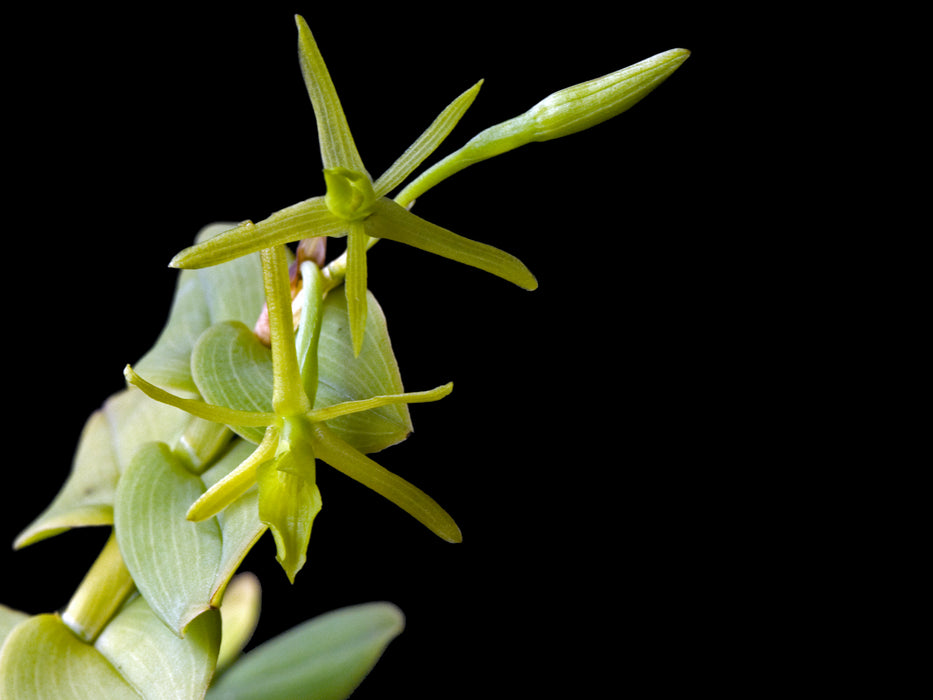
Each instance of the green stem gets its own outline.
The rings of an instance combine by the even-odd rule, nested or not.
[[[103,549],[76,590],[61,618],[77,636],[88,643],[93,643],[123,604],[136,590],[133,580],[123,561],[114,534],[111,534]]]

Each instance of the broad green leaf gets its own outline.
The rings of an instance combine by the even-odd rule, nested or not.
[[[366,331],[359,356],[355,356],[350,332],[346,300],[342,286],[330,291],[325,299],[321,334],[319,342],[319,382],[314,408],[317,409],[343,402],[365,399],[381,395],[399,394],[404,392],[401,376],[391,343],[383,310],[371,292],[367,292],[367,310]],[[412,430],[409,409],[403,403],[339,417],[328,422],[328,426],[342,439],[364,453],[376,452],[404,440]]]
[[[214,672],[221,643],[221,613],[215,609],[208,610],[197,617],[187,626],[184,637],[179,637],[160,620],[142,596],[137,596],[125,605],[103,631],[94,646],[129,684],[146,700],[193,700],[204,697]]]
[[[295,698],[313,698],[317,700],[344,700],[355,690],[378,661],[387,646],[404,629],[404,616],[397,607],[389,603],[368,603],[336,610],[314,618],[248,652],[222,675],[208,693],[208,700],[283,700]]]
[[[489,245],[463,237],[416,216],[392,200],[383,198],[376,206],[376,213],[367,222],[367,231],[372,237],[394,240],[420,249],[482,270],[500,277],[527,290],[535,290],[538,285],[537,280],[523,263],[511,254]]]
[[[228,321],[213,325],[203,333],[196,343],[191,356],[192,375],[199,391],[206,402],[239,410],[252,411],[272,411],[273,380],[272,354],[270,349],[261,343],[250,328],[240,322]],[[230,426],[232,430],[244,438],[256,444],[260,443],[266,430],[261,427]]]
[[[258,253],[238,258],[226,264],[195,271],[182,271],[179,275],[174,298],[167,323],[153,346],[134,366],[140,374],[155,384],[174,391],[195,393],[196,389],[190,372],[190,356],[193,346],[204,330],[215,323],[228,320],[236,320],[252,326],[256,322],[264,303],[261,268]],[[216,223],[203,228],[196,237],[196,244],[203,244],[236,225],[231,223]]]
[[[9,607],[4,605],[0,604],[0,646],[2,646],[4,640],[17,625],[29,619],[30,615],[26,613]]]
[[[359,357],[355,356],[350,334],[346,300],[342,286],[330,291],[325,299],[319,343],[318,385],[314,408],[318,409],[346,401],[368,399],[374,396],[404,393],[401,377],[391,344],[383,311],[372,294],[368,293],[366,331]],[[208,403],[249,411],[270,411],[272,407],[273,375],[271,351],[256,338],[251,329],[234,322],[213,325],[200,338],[192,355],[192,370],[200,393]],[[364,453],[376,452],[405,439],[412,429],[409,411],[405,404],[394,404],[340,417],[328,422],[329,427],[344,440]],[[239,435],[256,444],[262,441],[264,428],[232,427]]]
[[[86,422],[78,443],[69,477],[48,508],[17,537],[14,547],[21,548],[74,527],[108,525],[113,522],[113,499],[120,475],[141,445],[153,441],[171,442],[191,425],[192,417],[178,409],[153,401],[132,387],[112,395]]]
[[[252,573],[246,572],[237,575],[232,579],[224,595],[220,609],[223,634],[217,664],[216,673],[220,673],[238,658],[255,631],[259,617],[261,602],[261,586],[258,578]]]
[[[0,651],[0,698],[12,700],[87,700],[91,698],[105,698],[109,700],[139,700],[140,696],[96,648],[79,640],[56,614],[43,614],[32,617],[18,625],[10,633]]]
[[[221,556],[215,576],[210,603],[216,607],[226,598],[225,589],[247,553],[268,528],[259,520],[258,507],[258,489],[252,488],[215,516],[221,531],[222,541]],[[201,476],[206,489],[211,487],[234,469],[251,454],[255,446],[244,440],[238,440],[231,447],[229,451]]]
[[[154,611],[176,634],[181,635],[192,620],[209,608],[222,555],[221,528],[215,519],[194,523],[185,519],[188,508],[204,491],[203,480],[186,469],[165,443],[153,442],[140,448],[121,478],[117,490],[114,508],[114,526],[120,550],[138,588]]]

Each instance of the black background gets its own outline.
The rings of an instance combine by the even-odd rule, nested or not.
[[[438,153],[442,156],[488,125],[515,116],[551,92],[679,46],[694,53],[670,79],[630,112],[585,133],[524,148],[475,166],[443,183],[416,204],[416,213],[463,235],[501,247],[523,259],[541,283],[532,294],[478,271],[387,242],[370,253],[370,286],[383,306],[407,388],[417,391],[453,380],[455,393],[440,403],[412,407],[414,436],[378,456],[382,464],[425,489],[455,517],[465,536],[462,545],[445,544],[392,505],[323,466],[318,474],[325,507],[314,526],[308,563],[292,587],[276,564],[271,538],[263,538],[244,566],[260,575],[265,597],[256,643],[321,612],[362,601],[391,600],[404,610],[408,625],[355,697],[579,697],[601,688],[646,683],[659,692],[687,683],[725,688],[739,683],[732,671],[763,663],[749,641],[774,624],[775,604],[758,584],[773,575],[761,558],[771,536],[746,525],[766,498],[762,481],[745,472],[749,435],[757,430],[752,396],[769,372],[758,355],[757,304],[743,291],[761,253],[737,226],[733,159],[744,137],[718,96],[743,94],[742,80],[721,70],[726,38],[723,16],[669,5],[622,7],[583,2],[559,13],[507,4],[419,8],[283,3],[238,9],[164,11],[161,6],[25,14],[5,26],[18,48],[7,60],[9,133],[20,149],[5,158],[15,180],[6,188],[7,308],[5,351],[22,384],[6,383],[17,403],[8,438],[8,473],[20,476],[1,519],[8,542],[46,506],[69,471],[72,452],[86,416],[122,385],[122,368],[150,347],[166,317],[176,276],[166,262],[210,221],[256,219],[323,190],[313,115],[298,70],[294,13],[305,15],[326,59],[363,158],[374,177],[383,171],[453,98],[481,78],[486,82],[473,106]],[[108,533],[96,529],[71,532],[17,552],[2,550],[1,602],[34,613],[62,608]]]

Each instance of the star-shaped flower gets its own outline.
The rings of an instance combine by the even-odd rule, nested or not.
[[[173,267],[194,268],[217,264],[251,252],[315,236],[347,237],[345,281],[351,332],[355,352],[359,354],[365,326],[367,277],[366,251],[375,240],[384,238],[404,243],[484,270],[530,290],[538,287],[535,278],[517,258],[494,247],[463,237],[412,214],[407,208],[412,202],[389,199],[387,195],[405,180],[442,142],[475,98],[482,82],[476,84],[451,103],[422,135],[383,175],[373,182],[362,162],[328,71],[314,39],[304,19],[297,15],[300,64],[316,118],[327,194],[308,199],[279,211],[259,223],[247,221],[210,240],[181,251],[171,262]]]
[[[326,423],[336,417],[393,404],[437,401],[451,392],[451,383],[429,391],[377,396],[313,409],[318,385],[317,350],[326,280],[313,261],[304,261],[301,266],[304,299],[297,337],[293,325],[290,283],[284,246],[276,246],[260,251],[271,338],[273,382],[272,411],[247,411],[177,396],[143,379],[128,365],[125,371],[126,380],[152,398],[184,410],[196,416],[230,426],[264,428],[264,436],[250,456],[222,480],[213,485],[190,507],[188,518],[197,522],[214,516],[256,484],[259,489],[259,518],[271,528],[277,547],[277,557],[291,580],[304,564],[313,521],[322,506],[315,473],[318,458],[395,503],[447,541],[459,542],[462,536],[455,522],[432,498],[413,485],[389,471],[337,436]]]

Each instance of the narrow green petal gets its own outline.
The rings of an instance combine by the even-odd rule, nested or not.
[[[446,138],[473,102],[483,82],[480,80],[451,103],[389,169],[379,177],[374,186],[377,198],[386,195],[404,181]],[[399,202],[404,206],[410,202]]]
[[[318,457],[339,471],[376,492],[401,508],[447,542],[462,542],[462,535],[454,520],[432,498],[410,483],[389,471],[368,457],[362,454],[340,439],[322,423],[314,424],[314,448]]]
[[[395,395],[385,395],[354,401],[348,401],[311,411],[307,416],[310,421],[317,422],[326,421],[342,416],[388,405],[429,402],[438,401],[451,393],[453,386],[452,382],[428,391],[404,393]]]
[[[507,280],[527,290],[535,290],[539,284],[524,264],[513,256],[497,248],[461,236],[416,216],[392,200],[384,198],[377,203],[374,215],[367,220],[367,232],[373,237],[390,239],[478,268]]]
[[[240,497],[256,483],[256,474],[259,466],[273,457],[278,446],[280,432],[278,426],[269,426],[262,441],[251,454],[232,471],[212,486],[193,503],[187,512],[186,519],[195,522],[201,522],[217,514]]]
[[[314,38],[305,20],[300,15],[295,16],[299,34],[299,58],[302,73],[309,96],[311,100],[317,122],[322,161],[325,168],[344,167],[361,172],[366,172],[356,147],[343,110],[328,70]]]
[[[366,255],[368,236],[363,222],[352,222],[347,242],[347,256],[348,264],[345,285],[352,342],[355,356],[359,356],[362,347],[367,313],[367,259]]]
[[[273,408],[278,415],[293,415],[307,412],[311,407],[303,390],[295,345],[289,274],[284,248],[280,245],[261,251],[264,283],[272,343],[273,371]]]
[[[345,231],[347,226],[330,212],[322,195],[305,200],[278,211],[258,223],[246,221],[211,238],[182,250],[170,262],[170,267],[183,268],[200,268],[219,264],[267,248],[316,236],[341,236]]]
[[[123,372],[128,383],[140,389],[144,394],[157,401],[180,409],[192,415],[207,420],[228,425],[251,427],[262,427],[270,425],[276,421],[277,417],[274,413],[245,411],[209,404],[199,400],[179,397],[156,386],[143,379],[133,369],[128,364]]]

